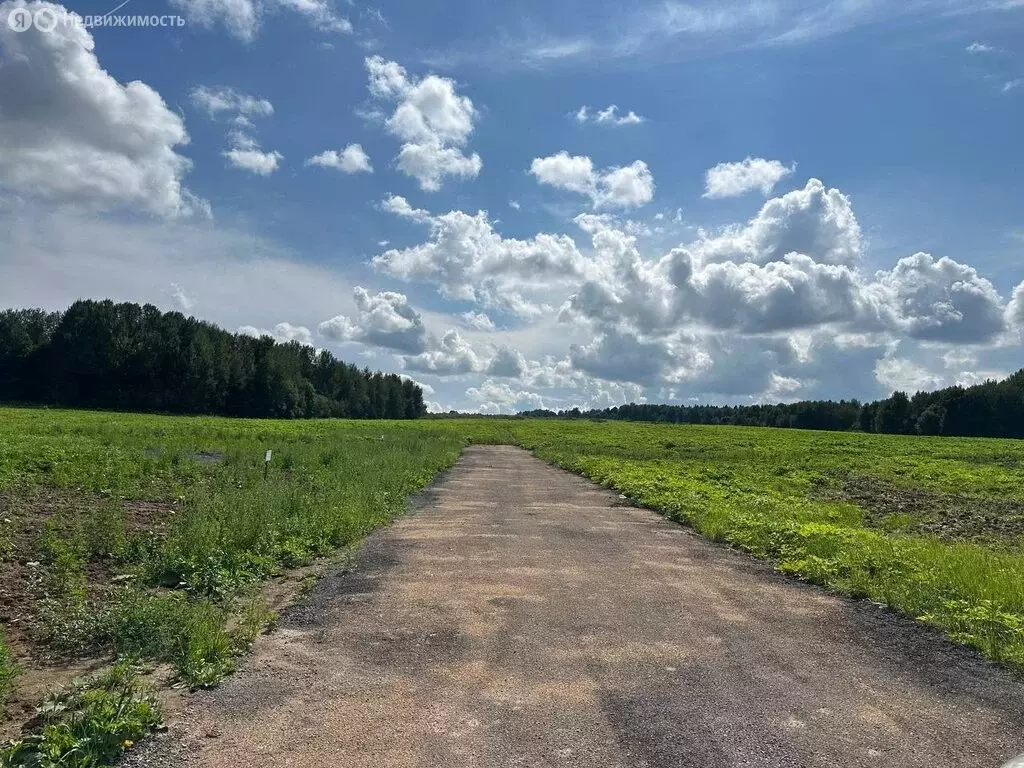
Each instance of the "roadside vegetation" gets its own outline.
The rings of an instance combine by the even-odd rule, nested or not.
[[[705,535],[774,562],[781,571],[852,596],[874,600],[942,629],[954,640],[974,647],[993,660],[1024,669],[1024,443],[1007,440],[930,438],[761,429],[581,422],[534,422],[517,432],[523,444],[542,458],[615,489],[636,502],[692,526]]]
[[[21,681],[13,678],[14,659],[0,646],[0,691],[7,694],[8,723],[0,727],[8,738],[38,703],[18,695],[38,677],[98,659],[133,658],[160,665],[172,683],[191,688],[210,686],[232,671],[236,660],[272,615],[253,597],[263,579],[353,544],[403,510],[407,498],[457,458],[464,442],[454,433],[413,427],[411,422],[255,421],[4,408],[0,422],[0,517],[9,533],[9,547],[0,561],[0,620],[8,642],[20,651]],[[32,737],[38,736],[38,717],[29,724]]]
[[[0,699],[6,701],[7,721],[0,720],[0,734],[13,740],[0,754],[0,765],[97,766],[159,722],[146,685],[214,686],[273,617],[258,593],[266,579],[350,546],[403,511],[410,494],[426,485],[470,443],[518,443],[558,466],[580,473],[713,538],[772,561],[783,572],[855,597],[872,599],[932,625],[996,661],[1024,670],[1024,444],[1017,441],[551,419],[446,419],[415,421],[272,421],[7,408],[0,410]],[[91,681],[66,685],[41,704],[38,681],[59,679],[64,669],[65,682],[93,669]],[[83,752],[95,737],[107,746]]]

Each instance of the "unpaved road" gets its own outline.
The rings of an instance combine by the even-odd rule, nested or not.
[[[150,768],[287,768],[443,766],[581,766],[802,767],[995,768],[1024,749],[1024,685],[915,624],[867,604],[837,598],[778,576],[768,566],[714,544],[649,512],[620,505],[617,496],[510,447],[472,447],[446,476],[418,501],[419,512],[372,536],[352,569],[326,575],[305,605],[292,610],[236,674],[217,690],[192,697],[182,721],[127,763]]]

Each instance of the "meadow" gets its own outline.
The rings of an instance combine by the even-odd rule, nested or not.
[[[569,420],[455,419],[408,421],[279,421],[5,408],[0,410],[0,675],[0,702],[7,700],[7,721],[0,730],[16,740],[0,751],[0,765],[103,765],[160,721],[144,672],[158,668],[172,684],[189,688],[215,685],[273,617],[258,592],[268,578],[344,550],[403,511],[408,497],[453,463],[467,443],[515,443],[564,468],[584,475],[717,540],[772,561],[780,571],[855,597],[871,599],[922,620],[1006,666],[1024,668],[1024,443],[1017,441]],[[101,675],[60,686],[85,660],[105,666]],[[53,681],[51,694],[39,705],[38,680]]]

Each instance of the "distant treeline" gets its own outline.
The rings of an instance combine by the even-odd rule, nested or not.
[[[279,417],[418,418],[425,413],[421,387],[396,375],[375,372],[338,361],[330,353],[294,342],[279,344],[269,337],[257,338],[229,332],[177,312],[163,313],[154,306],[106,301],[78,301],[63,313],[49,313],[38,309],[7,310],[0,313],[0,400],[77,407],[250,417]]]
[[[758,426],[844,431],[851,430],[896,434],[906,434],[1024,438],[1024,368],[1005,380],[988,382],[970,387],[955,386],[932,392],[920,392],[911,397],[901,390],[884,400],[863,404],[856,400],[830,401],[806,401],[789,404],[734,406],[632,404],[600,410],[581,411],[577,409],[566,411],[535,410],[519,414],[528,417],[558,417],[671,423]]]

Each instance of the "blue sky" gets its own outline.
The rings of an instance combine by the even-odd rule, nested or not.
[[[16,31],[3,22],[17,9],[101,16],[115,3],[6,0],[0,7],[0,304],[60,308],[80,297],[113,297],[187,311],[230,328],[300,339],[362,364],[402,372],[425,384],[433,407],[491,411],[640,401],[754,402],[812,397],[877,397],[893,390],[972,382],[1021,368],[1024,319],[1024,148],[1024,2],[1016,0],[657,2],[353,3],[325,0],[132,0],[113,15],[174,15],[182,26],[85,28],[62,17],[56,29]]]

